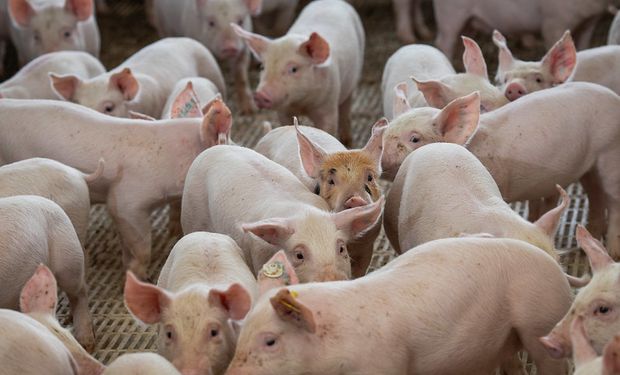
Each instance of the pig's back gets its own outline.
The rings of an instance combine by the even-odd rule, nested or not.
[[[610,89],[620,96],[620,75],[616,72],[620,72],[620,46],[602,46],[604,47],[592,48],[577,52],[577,64],[572,81],[581,81],[594,83],[602,85]]]

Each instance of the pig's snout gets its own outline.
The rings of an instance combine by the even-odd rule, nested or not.
[[[221,48],[220,53],[221,58],[226,59],[235,57],[239,55],[240,50],[237,46],[232,44],[230,44],[223,46],[222,49]]]
[[[539,339],[542,344],[545,348],[551,357],[555,359],[560,359],[565,357],[570,354],[570,350],[567,350],[566,346],[563,341],[559,338],[553,333],[552,333]]]
[[[268,109],[272,108],[273,104],[273,102],[271,96],[267,92],[263,91],[259,91],[254,94],[254,102],[255,100],[257,106],[262,109]]]
[[[516,82],[512,82],[506,87],[505,92],[505,96],[511,101],[513,101],[527,94],[527,91],[525,87],[521,84]]]
[[[344,204],[344,208],[347,209],[363,206],[367,205],[368,203],[362,198],[358,196],[353,196],[348,199]]]

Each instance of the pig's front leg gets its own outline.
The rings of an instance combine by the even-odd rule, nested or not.
[[[420,35],[422,39],[430,40],[433,36],[432,32],[426,24],[424,19],[424,15],[422,9],[422,0],[413,0],[414,17],[415,31]]]
[[[240,55],[238,59],[232,61],[231,69],[234,73],[235,86],[235,90],[238,100],[241,113],[247,115],[255,112],[257,108],[254,103],[252,96],[252,92],[249,84],[248,73],[250,62],[250,51],[246,48],[244,52]]]
[[[321,109],[314,111],[310,112],[307,114],[310,119],[313,123],[315,127],[325,131],[335,137],[338,137],[338,108],[335,104],[333,107],[329,108]],[[345,146],[349,146],[348,145],[340,140]]]
[[[417,42],[413,32],[411,20],[411,10],[412,0],[393,0],[393,5],[395,17],[396,25],[396,32],[397,36],[402,43],[407,44],[411,44]]]
[[[339,106],[338,113],[338,136],[340,140],[343,144],[351,149],[353,140],[351,134],[351,119],[350,121],[352,102],[352,94]]]
[[[592,169],[583,176],[580,181],[588,197],[588,221],[587,228],[593,237],[600,240],[602,238],[605,228],[605,207],[604,192],[600,184],[600,177],[596,169]]]

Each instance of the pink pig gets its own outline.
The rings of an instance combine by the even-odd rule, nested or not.
[[[598,357],[590,343],[583,324],[583,316],[580,315],[575,318],[571,326],[571,340],[573,348],[573,358],[575,365],[575,370],[574,375],[616,375],[620,374],[620,334],[616,334],[608,344],[604,348],[602,357]]]

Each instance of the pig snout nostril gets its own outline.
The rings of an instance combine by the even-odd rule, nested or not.
[[[350,198],[345,202],[344,207],[347,209],[363,206],[367,205],[368,203],[362,198],[358,196],[355,196]]]

